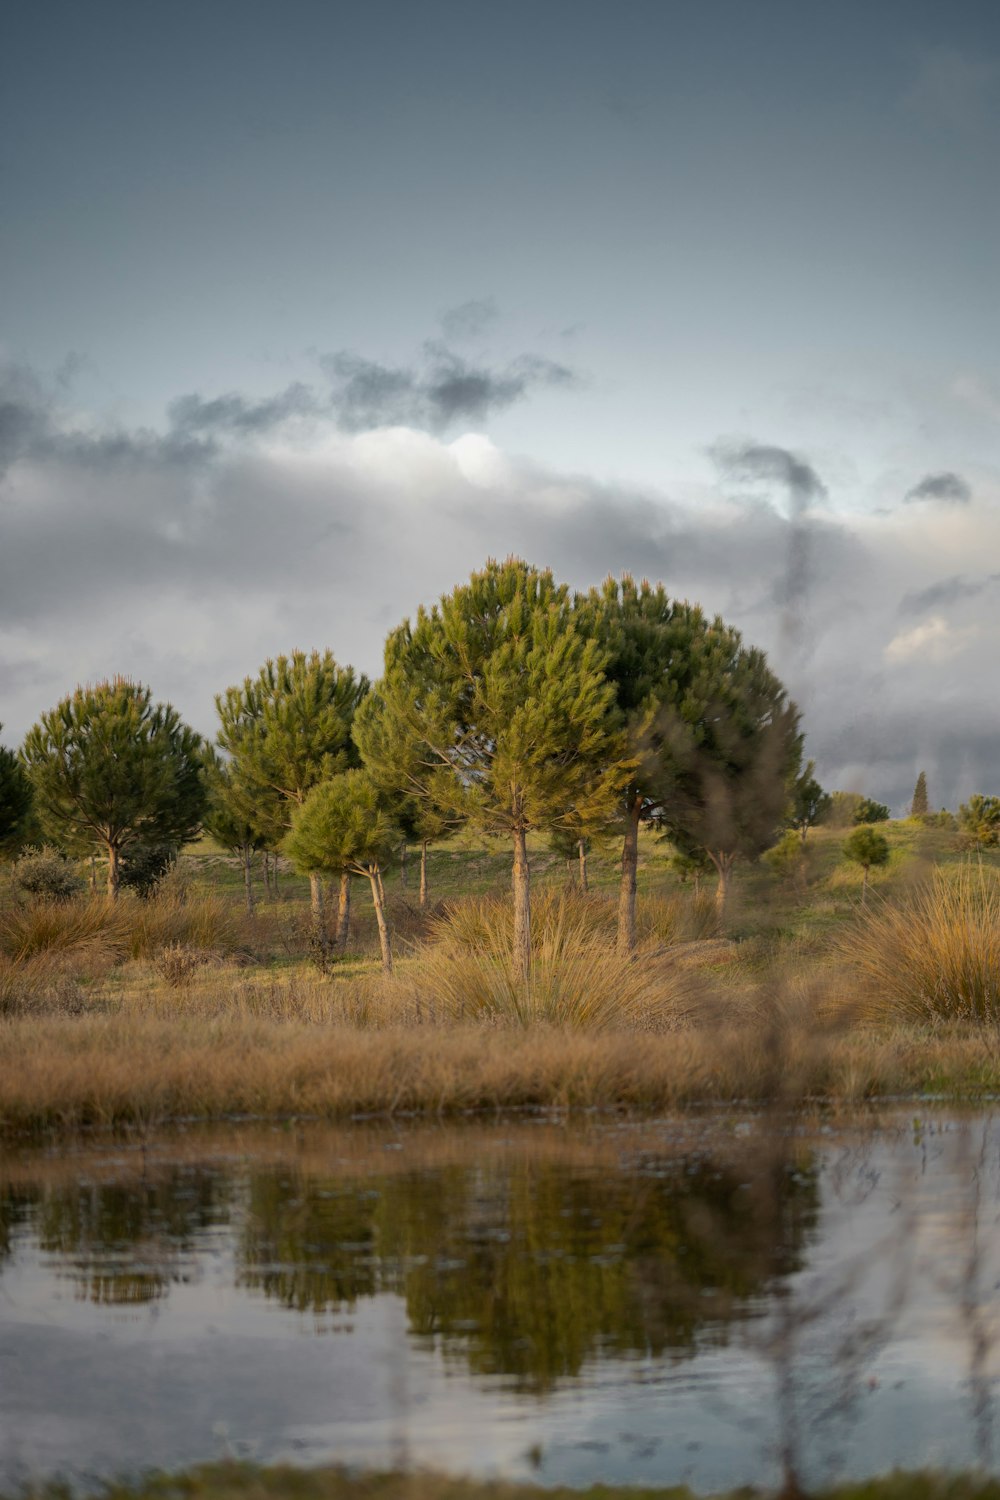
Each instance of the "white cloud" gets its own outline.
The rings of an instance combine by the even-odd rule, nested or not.
[[[936,615],[909,630],[901,632],[892,639],[885,648],[884,655],[889,662],[898,663],[921,660],[937,664],[951,660],[965,650],[980,633],[980,626],[974,625],[960,628],[952,626],[943,616]]]

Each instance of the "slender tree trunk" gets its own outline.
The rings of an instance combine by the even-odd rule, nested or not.
[[[808,827],[808,823],[803,823],[801,827],[801,841],[803,846],[805,846],[807,838]]]
[[[400,855],[400,871],[401,885],[403,890],[408,889],[408,849],[406,841],[402,841]]]
[[[321,874],[313,873],[309,875],[310,885],[310,894],[312,935],[321,952],[325,952],[327,943],[325,920],[323,881]]]
[[[248,844],[243,847],[243,863],[247,913],[252,919],[255,914],[255,905],[252,874],[252,850]]]
[[[336,938],[337,947],[342,952],[346,951],[348,939],[350,919],[351,887],[351,874],[345,870],[340,877]]]
[[[120,888],[120,852],[118,846],[113,843],[108,842],[108,855],[107,893],[110,900],[117,900]]]
[[[90,857],[90,879],[89,881],[91,893],[96,895],[97,887],[97,881],[96,858],[93,852]]]
[[[626,817],[626,829],[623,843],[621,881],[619,899],[617,945],[620,952],[629,955],[636,950],[636,904],[639,825],[642,805],[641,795],[636,794],[628,807]]]
[[[724,853],[714,854],[710,852],[710,857],[718,873],[718,883],[715,894],[715,902],[717,910],[720,916],[725,912],[729,896],[731,875],[734,861],[734,856]]]
[[[579,868],[579,882],[581,891],[585,893],[589,892],[588,871],[586,845],[585,841],[581,839],[578,844]]]
[[[265,888],[266,898],[270,901],[272,895],[271,878],[270,853],[265,849],[263,853],[263,879]]]
[[[384,905],[384,887],[378,865],[369,867],[369,875],[379,934],[383,969],[386,974],[391,974],[393,970],[390,936]]]
[[[427,840],[423,840],[421,846],[420,871],[419,898],[419,904],[422,909],[427,903],[428,888],[427,877]]]
[[[515,964],[526,984],[530,978],[531,963],[530,869],[527,852],[526,833],[522,826],[514,830],[513,838],[514,848],[512,879],[514,911],[514,956]]]

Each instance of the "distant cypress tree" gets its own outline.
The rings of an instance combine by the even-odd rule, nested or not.
[[[914,791],[910,810],[913,817],[922,817],[927,815],[929,810],[926,777],[923,770],[918,775]]]

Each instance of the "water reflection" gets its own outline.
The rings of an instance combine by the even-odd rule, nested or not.
[[[818,1196],[815,1169],[808,1159],[795,1166],[768,1153],[766,1158],[650,1157],[610,1174],[523,1156],[491,1167],[464,1164],[430,1172],[410,1171],[343,1184],[336,1179],[255,1173],[250,1180],[240,1254],[242,1283],[299,1311],[325,1314],[386,1290],[405,1298],[411,1332],[464,1357],[474,1373],[511,1375],[520,1389],[543,1391],[565,1376],[577,1376],[589,1357],[633,1354],[682,1357],[702,1335],[715,1344],[725,1340],[727,1326],[775,1279],[799,1267],[807,1233],[816,1223]]]
[[[899,1464],[992,1462],[1000,1275],[1000,1126],[990,1118],[914,1122],[905,1116],[836,1129],[778,1120],[710,1118],[644,1123],[278,1130],[240,1128],[64,1154],[14,1153],[0,1161],[0,1483],[6,1487],[55,1469],[103,1474],[152,1464],[170,1467],[235,1451],[265,1460],[387,1462],[404,1450],[418,1463],[537,1477],[552,1483],[689,1481],[703,1491],[793,1477],[817,1484],[845,1468],[859,1476]]]

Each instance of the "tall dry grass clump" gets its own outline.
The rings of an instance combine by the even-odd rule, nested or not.
[[[867,982],[871,993],[870,1014],[926,1022],[951,1021],[1000,1024],[1000,871],[989,867],[965,865],[956,869],[937,869],[929,882],[909,892],[897,905],[879,904],[864,915],[845,943],[845,957]]]
[[[526,984],[514,952],[513,917],[510,901],[492,898],[462,903],[433,925],[429,943],[392,987],[398,998],[398,1013],[426,1019],[585,1027],[595,1029],[619,1027],[662,1030],[679,1024],[694,1011],[701,988],[694,974],[662,957],[622,955],[613,944],[614,912],[605,898],[543,892],[534,904],[531,977]]]

